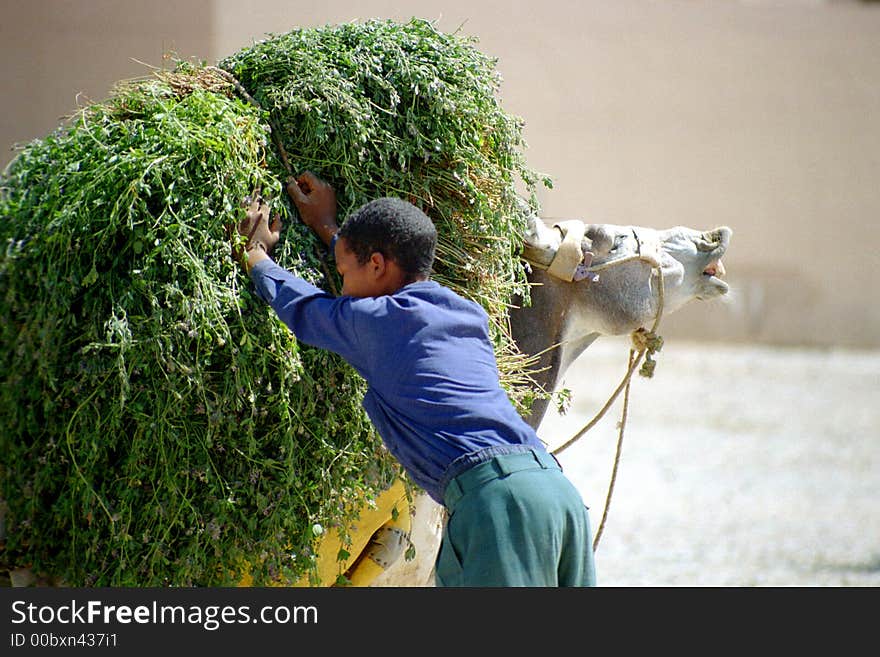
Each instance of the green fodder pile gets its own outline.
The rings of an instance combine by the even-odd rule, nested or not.
[[[289,32],[247,48],[219,64],[241,82],[261,107],[243,101],[228,82],[212,68],[181,64],[177,70],[119,85],[106,101],[84,107],[54,134],[26,146],[3,176],[0,200],[0,453],[0,495],[6,504],[4,566],[30,566],[73,586],[227,585],[249,572],[257,585],[279,577],[294,580],[313,568],[315,542],[324,527],[344,533],[353,518],[352,502],[375,495],[398,473],[360,406],[365,383],[337,356],[301,345],[253,293],[250,281],[231,257],[228,226],[242,216],[242,200],[258,188],[288,220],[274,256],[280,264],[329,291],[337,287],[315,237],[296,220],[280,189],[287,174],[310,169],[335,186],[342,216],[375,196],[394,195],[412,200],[434,219],[442,236],[436,278],[484,304],[491,317],[505,385],[516,403],[525,407],[534,395],[506,329],[507,306],[515,294],[527,294],[518,256],[525,219],[516,188],[530,192],[538,177],[524,163],[519,123],[499,108],[494,63],[463,37],[443,34],[417,19],[406,24],[378,21]]]

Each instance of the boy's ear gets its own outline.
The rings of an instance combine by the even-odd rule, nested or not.
[[[371,267],[377,277],[382,275],[387,267],[387,262],[385,257],[379,252],[373,252],[370,259]]]

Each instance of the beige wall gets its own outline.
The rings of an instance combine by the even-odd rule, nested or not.
[[[443,31],[461,30],[480,39],[481,50],[499,58],[504,107],[525,119],[530,164],[554,177],[555,188],[541,196],[547,216],[581,216],[589,221],[666,227],[681,224],[703,229],[728,224],[736,232],[726,264],[734,290],[730,303],[690,306],[663,321],[665,337],[748,340],[773,343],[880,347],[880,298],[874,286],[880,265],[877,222],[880,212],[880,7],[848,2],[731,0],[598,0],[395,2],[388,1],[212,0],[152,3],[45,0],[4,10],[2,40],[6,102],[1,127],[3,144],[45,134],[58,116],[71,111],[78,90],[100,98],[114,80],[143,73],[132,57],[160,66],[163,49],[215,60],[269,33],[305,26],[376,17],[434,19]]]
[[[13,144],[44,136],[57,126],[60,119],[73,113],[80,101],[104,99],[115,82],[149,74],[149,66],[162,67],[164,52],[176,51],[182,56],[207,57],[211,49],[213,0],[151,0],[145,3],[126,0],[0,0],[0,62],[0,89],[3,93],[3,109],[0,115],[0,167],[14,157]]]

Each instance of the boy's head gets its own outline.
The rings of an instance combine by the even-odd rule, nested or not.
[[[337,266],[344,279],[343,293],[352,296],[374,296],[391,293],[408,283],[429,278],[435,255],[437,233],[432,221],[414,205],[398,198],[381,198],[363,205],[348,217],[339,231],[336,252]]]

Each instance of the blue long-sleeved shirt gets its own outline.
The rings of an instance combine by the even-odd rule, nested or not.
[[[258,293],[302,342],[338,353],[366,380],[368,387],[362,404],[386,446],[414,481],[441,504],[446,484],[456,475],[475,464],[499,454],[544,448],[534,430],[519,416],[500,384],[485,310],[433,281],[414,282],[390,295],[370,298],[334,297],[285,270],[269,259],[252,267],[251,276]]]

